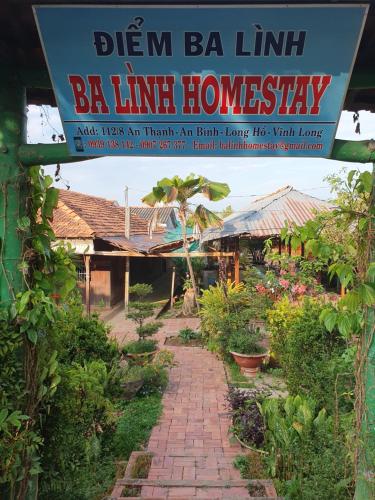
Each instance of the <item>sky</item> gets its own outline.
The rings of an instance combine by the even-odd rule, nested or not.
[[[229,184],[231,192],[227,198],[215,203],[204,200],[204,204],[210,209],[220,210],[230,204],[234,211],[239,211],[254,200],[254,195],[263,195],[274,191],[284,186],[289,185],[312,196],[328,200],[330,196],[329,186],[324,179],[327,175],[340,172],[343,167],[349,168],[370,169],[372,165],[348,163],[316,158],[211,158],[190,157],[172,158],[148,157],[130,157],[106,157],[82,162],[62,164],[60,174],[63,180],[54,184],[62,189],[68,184],[72,190],[117,201],[124,205],[124,187],[129,186],[129,205],[140,205],[142,196],[150,192],[157,181],[164,177],[171,177],[176,174],[183,177],[193,172],[215,181],[225,182]],[[30,106],[28,112],[28,143],[52,143],[52,134],[63,133],[59,114],[57,108]],[[342,112],[336,137],[340,139],[353,140],[375,139],[375,114],[363,111],[360,114],[361,135],[355,134],[352,113]],[[53,176],[57,165],[45,166],[45,172]],[[199,203],[203,200],[196,196],[194,203]]]

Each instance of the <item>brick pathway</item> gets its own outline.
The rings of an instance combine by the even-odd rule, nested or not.
[[[110,337],[116,339],[120,346],[121,345],[137,338],[135,331],[136,326],[134,322],[125,318],[124,310],[119,310],[114,317],[107,321],[111,328]],[[167,336],[178,335],[179,330],[183,328],[188,327],[195,329],[199,328],[200,320],[197,318],[173,318],[169,319],[161,319],[163,325],[157,334],[151,337],[159,341],[159,347],[163,347],[164,341]]]
[[[206,488],[190,486],[188,481],[201,480],[229,480],[240,479],[240,473],[232,467],[233,458],[241,451],[240,445],[229,442],[228,429],[231,421],[226,413],[224,397],[227,389],[223,365],[212,353],[200,348],[177,347],[171,348],[175,353],[178,366],[171,370],[169,386],[163,397],[164,411],[159,424],[153,429],[148,447],[154,454],[148,479],[170,479],[185,480],[187,485],[167,488],[148,486],[142,486],[142,497],[177,498],[208,498],[212,499],[231,498],[250,498],[245,487]],[[177,325],[170,325],[171,329]],[[187,323],[191,326],[191,320]]]

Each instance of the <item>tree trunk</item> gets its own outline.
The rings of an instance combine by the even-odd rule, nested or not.
[[[184,247],[186,254],[186,258],[190,276],[192,283],[195,301],[198,310],[199,312],[198,292],[197,287],[191,260],[188,245],[186,240],[184,243]],[[185,241],[186,239],[186,234],[185,236]]]
[[[191,279],[193,288],[195,301],[198,311],[200,310],[198,299],[198,292],[197,288],[193,269],[189,251],[189,247],[187,239],[186,230],[186,218],[184,213],[182,212],[180,216],[182,230],[183,242],[183,246],[186,254],[186,258],[187,264],[189,270],[190,278]]]
[[[194,291],[191,287],[185,291],[184,298],[184,300],[182,308],[182,315],[187,317],[192,316],[195,308],[196,301]]]

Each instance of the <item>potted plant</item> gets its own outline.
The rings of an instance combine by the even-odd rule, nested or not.
[[[130,302],[129,307],[129,311],[127,317],[133,320],[137,325],[136,332],[138,336],[137,340],[126,344],[123,348],[123,352],[127,358],[140,362],[152,358],[157,351],[157,341],[147,338],[157,333],[162,325],[162,322],[152,321],[146,322],[147,319],[153,316],[154,312],[154,306],[152,302],[146,302],[145,298],[152,293],[152,286],[148,284],[137,284],[130,287],[129,292],[137,297],[137,300]]]
[[[228,347],[229,351],[245,376],[251,377],[255,377],[258,371],[268,354],[268,351],[260,344],[261,338],[259,330],[247,325],[239,328],[230,335],[228,342]]]

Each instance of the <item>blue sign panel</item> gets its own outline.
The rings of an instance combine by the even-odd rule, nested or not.
[[[154,6],[38,6],[34,9],[71,155],[246,156],[329,156],[368,8],[363,5],[320,6],[196,6],[192,7]]]

